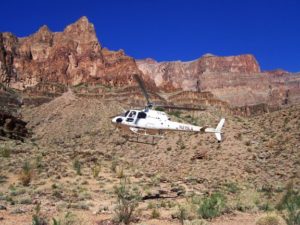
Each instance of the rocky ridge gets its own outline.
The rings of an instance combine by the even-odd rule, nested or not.
[[[137,62],[139,69],[145,74],[151,77],[159,88],[171,92],[176,90],[195,91],[210,91],[218,98],[228,103],[232,106],[237,107],[251,105],[266,104],[272,107],[279,106],[290,103],[299,103],[299,96],[300,78],[299,74],[293,74],[280,70],[266,72],[262,72],[257,61],[253,55],[246,55],[222,57],[215,56],[210,54],[206,54],[200,58],[192,61],[186,62],[177,61],[169,62],[157,62],[151,59],[139,60]]]
[[[10,33],[0,33],[0,58],[1,62],[0,67],[0,81],[6,83],[11,87],[22,90],[28,87],[32,87],[40,83],[52,82],[72,86],[82,83],[99,83],[110,86],[121,86],[133,83],[132,74],[141,74],[137,67],[134,59],[126,55],[123,50],[116,51],[111,51],[102,47],[97,38],[93,24],[90,23],[86,17],[82,17],[76,22],[66,27],[63,32],[51,32],[47,26],[42,26],[37,32],[30,36],[23,38],[18,38]]]
[[[99,94],[104,98],[111,95],[111,89],[117,94],[123,93],[126,101],[137,98],[136,92],[121,91],[127,87],[136,85],[132,75],[137,74],[142,75],[148,89],[157,94],[158,90],[162,93],[171,92],[175,94],[179,91],[191,91],[189,99],[192,95],[194,104],[201,102],[202,97],[194,92],[209,92],[213,95],[212,99],[217,99],[232,107],[237,108],[236,113],[247,115],[257,111],[264,112],[279,108],[285,105],[292,105],[300,102],[300,74],[292,74],[282,70],[262,72],[258,63],[254,56],[249,54],[234,56],[221,57],[210,54],[206,54],[198,59],[188,62],[175,61],[171,62],[158,62],[152,59],[136,60],[126,55],[123,50],[111,51],[102,47],[97,38],[94,27],[85,16],[68,26],[61,32],[52,32],[47,26],[43,26],[34,34],[23,38],[19,38],[10,33],[0,33],[0,81],[7,86],[23,91],[25,103],[37,105],[49,101],[65,92],[71,87],[80,90],[80,94],[88,95]],[[175,98],[180,102],[184,102],[185,92]],[[156,95],[158,101],[173,101],[167,98],[162,99]],[[216,101],[207,99],[206,103]]]

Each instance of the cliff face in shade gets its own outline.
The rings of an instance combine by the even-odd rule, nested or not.
[[[20,111],[22,103],[22,100],[18,93],[11,89],[6,87],[2,84],[0,82],[0,141],[2,141],[8,138],[22,140],[24,139],[24,137],[28,136],[28,132],[26,128],[26,122],[24,122],[21,118]]]
[[[169,91],[180,90],[191,91],[210,91],[218,98],[228,103],[232,106],[236,106],[255,105],[265,103],[271,106],[277,106],[290,103],[299,103],[300,91],[300,78],[299,74],[279,73],[275,71],[265,72],[261,72],[259,65],[253,55],[244,55],[223,57],[219,57],[208,54],[196,60],[188,62],[175,61],[171,62],[157,62],[153,59],[139,60],[137,62],[139,69],[145,74],[151,77],[159,88]]]
[[[18,38],[10,33],[0,33],[0,76],[1,82],[9,84],[9,86],[18,89],[23,89],[27,87],[35,86],[39,83],[51,82],[69,85],[76,85],[82,83],[100,83],[106,85],[121,86],[133,83],[132,74],[136,73],[141,74],[137,67],[134,59],[126,55],[122,50],[118,51],[110,51],[102,47],[98,41],[93,24],[90,23],[86,17],[82,17],[76,22],[66,27],[63,32],[51,32],[47,26],[43,26],[34,34],[28,37],[22,38]]]

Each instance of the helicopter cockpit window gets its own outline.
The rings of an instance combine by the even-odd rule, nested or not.
[[[147,115],[145,112],[139,112],[138,114],[138,118],[141,119],[145,119]]]
[[[128,115],[130,111],[126,111],[125,116],[126,118],[127,116]]]
[[[136,111],[130,111],[129,115],[127,117],[126,121],[129,122],[133,122],[136,115]]]
[[[128,117],[130,118],[134,118],[136,114],[136,111],[131,111]]]

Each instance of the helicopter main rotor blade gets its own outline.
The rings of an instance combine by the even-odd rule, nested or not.
[[[150,99],[145,87],[143,80],[136,74],[133,75],[139,86],[140,87],[143,94],[147,102],[147,105],[151,105]]]
[[[207,109],[204,107],[196,107],[186,106],[182,106],[166,105],[155,105],[155,107],[169,109],[184,110],[189,110],[187,111],[191,110],[192,112],[192,110],[199,111],[204,111]]]

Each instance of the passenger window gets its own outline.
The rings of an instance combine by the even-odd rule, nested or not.
[[[139,112],[138,114],[138,118],[141,119],[145,119],[147,115],[145,112]]]

